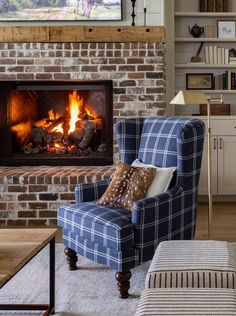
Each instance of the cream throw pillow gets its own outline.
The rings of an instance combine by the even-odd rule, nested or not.
[[[167,191],[173,176],[173,174],[177,168],[176,167],[160,168],[150,164],[145,164],[136,159],[132,164],[132,166],[136,167],[149,168],[154,168],[156,169],[156,173],[147,191],[146,196],[147,197],[151,197]]]

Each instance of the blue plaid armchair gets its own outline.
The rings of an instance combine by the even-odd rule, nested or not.
[[[70,270],[76,269],[77,253],[94,261],[108,266],[117,270],[116,277],[121,298],[127,298],[130,284],[131,269],[152,258],[157,246],[161,241],[177,239],[177,240],[190,239],[194,237],[195,229],[198,188],[204,137],[204,124],[201,120],[173,117],[158,117],[154,118],[139,118],[127,119],[117,122],[115,127],[117,140],[120,152],[120,157],[123,162],[130,164],[137,158],[144,163],[162,167],[177,167],[176,177],[175,181],[167,191],[158,195],[140,200],[134,203],[131,213],[124,209],[118,208],[113,208],[103,205],[97,205],[96,201],[102,196],[111,180],[105,180],[89,184],[80,184],[75,188],[76,204],[60,206],[58,213],[58,223],[63,229],[63,242],[66,247],[65,251]]]

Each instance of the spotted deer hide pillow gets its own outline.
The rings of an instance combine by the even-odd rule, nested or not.
[[[113,175],[112,180],[106,191],[103,195],[97,202],[97,204],[101,204],[108,205],[112,207],[124,208],[130,211],[134,202],[143,198],[156,173],[156,169],[152,168],[144,168],[134,167],[127,164],[120,162],[116,162],[116,169]]]

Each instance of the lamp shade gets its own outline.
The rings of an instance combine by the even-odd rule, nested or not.
[[[198,104],[207,103],[209,98],[208,97],[207,95],[200,91],[186,91],[180,90],[177,95],[171,100],[170,104],[183,105],[187,105]]]

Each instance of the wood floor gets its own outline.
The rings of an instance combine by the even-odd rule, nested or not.
[[[232,242],[236,242],[236,202],[228,203],[229,202],[221,203],[218,202],[213,204],[213,220],[212,239],[217,240],[223,240]],[[195,239],[208,239],[208,208],[206,203],[200,203],[198,208],[197,223]]]

